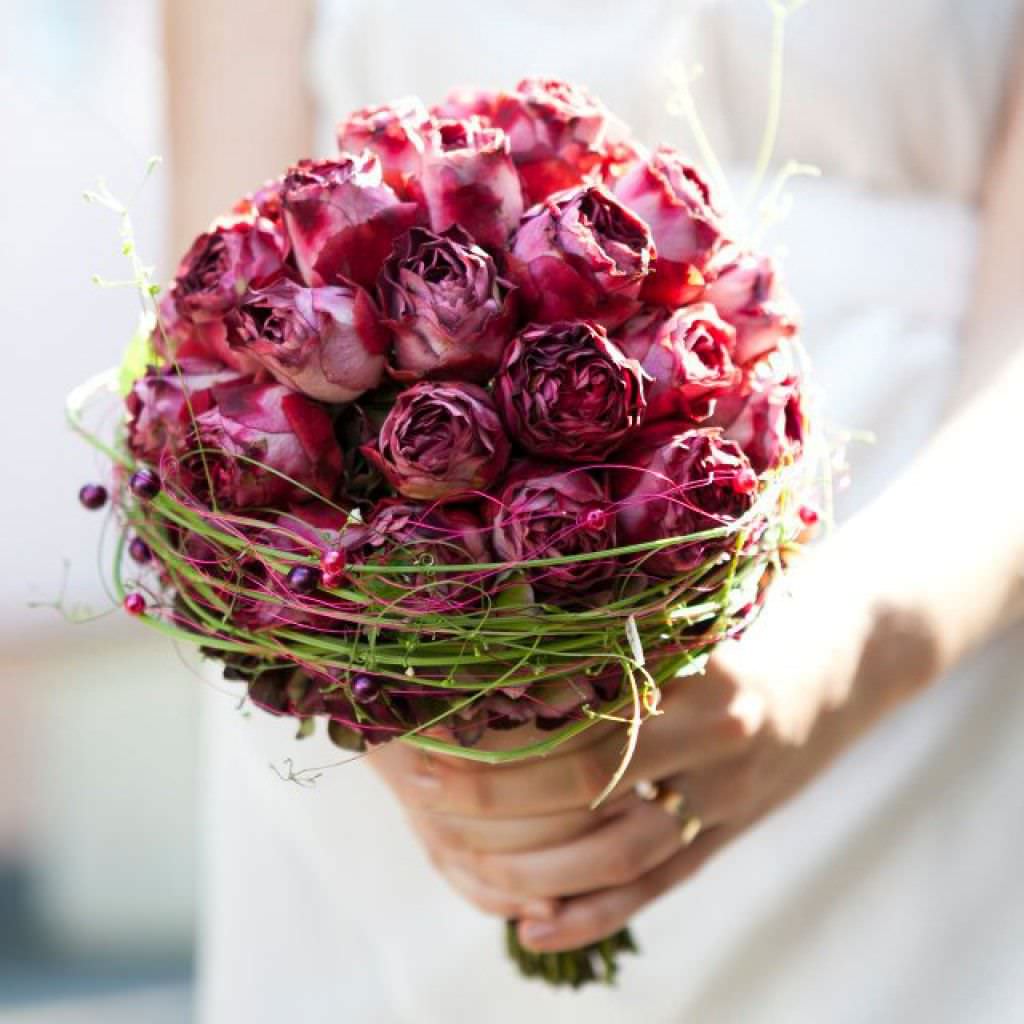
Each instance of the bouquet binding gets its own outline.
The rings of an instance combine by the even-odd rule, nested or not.
[[[247,197],[195,241],[119,370],[80,388],[68,403],[73,424],[110,458],[119,532],[112,586],[128,612],[224,662],[226,677],[245,681],[253,705],[296,719],[304,736],[321,720],[337,746],[354,751],[395,738],[438,752],[492,763],[548,753],[600,719],[625,722],[624,761],[601,797],[613,791],[663,684],[700,670],[717,643],[739,636],[757,614],[766,588],[815,522],[816,464],[795,309],[769,257],[744,245],[702,172],[669,146],[648,153],[589,93],[565,83],[527,79],[509,93],[461,92],[429,111],[414,98],[357,112],[338,125],[339,157],[301,163]],[[633,948],[626,932],[584,950],[538,956],[521,948],[509,930],[509,951],[524,973],[571,985],[614,976],[618,953]],[[126,409],[112,446],[86,424],[86,411],[99,392],[120,387]],[[106,488],[88,484],[81,496],[88,508],[104,504]],[[135,255],[126,238],[147,301],[158,294]]]

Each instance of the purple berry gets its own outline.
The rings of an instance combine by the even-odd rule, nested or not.
[[[365,675],[358,675],[352,680],[351,687],[352,696],[357,703],[364,704],[370,703],[377,698],[380,690],[379,684],[369,676]]]
[[[145,613],[146,607],[146,601],[143,595],[136,592],[127,594],[124,599],[123,606],[125,611],[134,616],[139,616]]]
[[[287,577],[289,587],[298,594],[307,594],[315,590],[320,581],[320,574],[316,569],[305,565],[297,565],[290,570]]]
[[[140,564],[147,564],[152,558],[152,551],[146,542],[139,537],[134,537],[131,541],[128,548],[128,552],[131,558],[136,562]]]
[[[87,509],[92,510],[96,510],[101,508],[107,503],[108,497],[108,493],[106,488],[99,484],[86,484],[80,490],[78,495],[80,503]]]
[[[143,500],[151,500],[159,494],[161,487],[159,476],[152,470],[144,467],[133,473],[129,482],[129,487],[136,496]]]

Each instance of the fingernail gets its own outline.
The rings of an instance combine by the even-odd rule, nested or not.
[[[555,915],[555,906],[550,900],[530,900],[523,904],[523,916],[531,918],[539,918],[543,920],[551,920]]]
[[[527,943],[540,943],[556,934],[557,928],[553,923],[547,922],[524,922],[521,928],[521,940]]]

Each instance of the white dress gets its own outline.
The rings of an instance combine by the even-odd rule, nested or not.
[[[810,789],[717,857],[699,876],[646,911],[633,922],[644,954],[627,960],[619,988],[557,993],[517,978],[502,957],[498,922],[468,907],[430,868],[391,797],[364,762],[333,768],[308,790],[280,781],[270,767],[293,755],[298,767],[338,760],[326,740],[294,745],[292,723],[236,713],[234,699],[214,691],[209,703],[205,789],[207,851],[200,979],[201,1019],[207,1024],[520,1022],[851,1022],[923,1021],[956,1024],[1024,1020],[1024,637],[1018,629],[888,720]],[[826,177],[799,185],[792,215],[770,238],[787,249],[787,280],[806,310],[805,335],[836,422],[875,432],[877,445],[855,448],[846,512],[876,495],[933,431],[957,369],[959,324],[968,294],[975,248],[977,198],[985,153],[997,125],[1024,7],[1016,0],[814,0],[790,21],[780,156],[818,164]],[[684,127],[664,111],[664,65],[683,54],[704,64],[697,97],[720,156],[737,164],[755,151],[767,101],[768,5],[760,0],[634,0],[339,1],[322,7],[313,60],[327,149],[331,123],[347,109],[413,92],[434,100],[456,84],[502,85],[529,73],[568,77],[586,83],[647,140],[687,143]]]

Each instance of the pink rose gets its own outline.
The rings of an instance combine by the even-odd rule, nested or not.
[[[799,378],[793,375],[782,377],[766,372],[751,375],[741,390],[721,403],[711,422],[724,428],[724,436],[738,444],[743,450],[758,474],[777,468],[787,459],[799,457],[803,447],[806,429]]]
[[[489,505],[494,548],[498,556],[513,568],[526,561],[597,553],[616,547],[616,522],[604,485],[583,469],[568,469],[529,463],[516,466]],[[563,592],[576,597],[610,580],[614,564],[608,559],[596,558],[591,560],[532,569],[529,573],[530,582],[539,595]]]
[[[432,375],[481,380],[493,375],[513,325],[515,307],[510,285],[500,277],[493,259],[461,228],[453,225],[440,235],[423,228],[414,228],[397,241],[393,254],[385,264],[378,283],[381,304],[394,335],[394,363],[402,379]]]
[[[540,202],[554,192],[570,188],[596,177],[608,153],[606,142],[610,115],[603,105],[582,88],[560,80],[533,78],[521,81],[513,92],[498,94],[488,112],[493,123],[504,130],[510,140],[512,155],[520,175],[528,205]]]
[[[272,283],[284,273],[288,242],[271,220],[249,216],[222,220],[196,239],[180,263],[172,287],[160,302],[160,322],[153,339],[156,350],[166,358],[217,360],[244,372],[251,372],[253,365],[230,349],[225,318],[234,310],[247,290]]]
[[[673,435],[655,427],[620,458],[628,466],[611,472],[612,494],[615,499],[622,544],[638,544],[675,537],[684,537],[722,528],[729,530],[720,537],[687,541],[641,556],[641,568],[653,574],[667,576],[682,574],[717,556],[725,557],[736,548],[735,524],[752,508],[756,495],[756,482],[749,461],[736,443],[722,438],[717,430],[692,430]]]
[[[528,328],[509,345],[494,387],[495,398],[511,436],[529,452],[542,457],[578,462],[600,461],[616,448],[642,420],[645,407],[645,375],[637,361],[626,358],[601,327],[581,320]]]
[[[285,279],[265,289],[249,292],[236,316],[230,347],[250,357],[283,384],[329,404],[349,402],[380,382],[390,341],[372,301],[362,289],[346,285],[307,288]]]
[[[614,187],[615,196],[648,224],[657,250],[654,272],[645,290],[644,299],[668,306],[682,305],[699,296],[705,272],[723,237],[722,219],[716,209],[709,185],[697,170],[670,147],[662,146],[649,158],[626,170]]]
[[[645,387],[648,422],[665,419],[677,419],[694,423],[707,419],[713,410],[716,398],[739,385],[741,375],[729,355],[736,339],[732,328],[720,319],[711,304],[698,304],[670,312],[659,310],[641,314],[625,324],[616,340],[623,352],[639,363],[651,380]]]
[[[336,127],[338,150],[354,155],[370,149],[378,158],[382,166],[384,182],[404,196],[409,178],[419,174],[425,146],[424,137],[431,123],[431,116],[417,97],[405,97],[389,104],[364,108],[351,114]]]
[[[457,382],[430,382],[424,381],[399,393],[375,444],[364,448],[366,454],[380,469],[394,488],[405,497],[427,501],[479,491],[489,486],[503,472],[509,453],[509,443],[496,410],[488,393],[476,385]]]
[[[357,156],[343,155],[336,160],[300,162],[287,172],[282,187],[282,204],[285,222],[298,268],[305,283],[311,286],[337,283],[343,277],[372,290],[381,266],[397,237],[420,219],[417,204],[401,202],[392,189],[383,182],[380,162],[372,152],[365,152]]]
[[[528,211],[513,239],[509,259],[509,273],[521,289],[532,319],[541,322],[581,319],[592,319],[612,329],[639,309],[638,299],[654,256],[654,247],[646,224],[617,201],[602,185],[590,185],[559,193]]]
[[[294,500],[306,500],[317,495],[329,497],[336,491],[341,475],[341,454],[334,436],[331,419],[323,406],[278,384],[262,385],[239,381],[213,387],[202,393],[188,439],[175,454],[180,458],[177,481],[200,500],[209,501],[221,509],[273,506]]]
[[[428,135],[420,182],[432,229],[438,233],[457,223],[481,245],[493,249],[502,249],[518,224],[524,208],[519,179],[509,153],[508,139],[500,130],[487,126],[478,118],[472,117],[465,120],[437,120]]]
[[[129,449],[137,459],[159,467],[164,454],[180,454],[191,431],[192,416],[208,407],[208,393],[211,388],[243,380],[235,371],[214,363],[186,358],[179,361],[176,367],[150,368],[145,375],[136,381],[126,399],[128,414],[127,436]]]
[[[798,331],[799,311],[781,285],[774,260],[765,255],[732,251],[716,267],[706,291],[706,298],[716,306],[720,315],[736,329],[735,361],[741,365],[749,365],[775,350],[782,339],[792,337]]]

